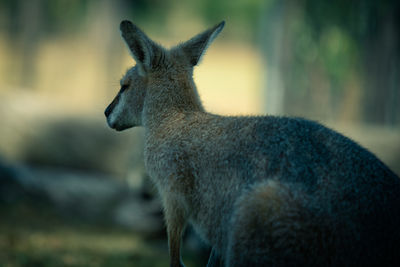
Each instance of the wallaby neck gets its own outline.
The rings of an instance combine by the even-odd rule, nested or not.
[[[172,84],[170,82],[164,85],[158,85],[148,89],[144,104],[143,115],[143,124],[146,129],[150,130],[161,127],[167,121],[172,120],[176,117],[180,117],[183,115],[198,112],[205,112],[198,95],[196,87],[192,79],[188,79],[188,80],[176,82]]]

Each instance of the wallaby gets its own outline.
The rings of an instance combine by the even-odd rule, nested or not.
[[[143,31],[129,21],[121,21],[120,31],[136,63],[121,80],[121,90],[105,111],[109,127],[119,131],[135,126],[143,126],[145,130],[145,162],[147,171],[157,188],[163,204],[168,236],[171,266],[183,266],[180,255],[181,237],[186,225],[190,223],[198,234],[213,247],[207,266],[345,266],[400,266],[400,180],[390,169],[371,153],[348,138],[315,122],[300,118],[267,116],[241,117],[221,116],[207,113],[202,106],[193,79],[193,67],[197,65],[208,47],[225,26],[223,22],[170,49],[166,49],[149,39]]]

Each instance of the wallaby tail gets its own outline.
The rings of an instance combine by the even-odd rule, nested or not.
[[[226,256],[226,266],[308,266],[312,265],[325,266],[330,265],[330,257],[320,257],[323,250],[325,254],[334,248],[333,241],[328,230],[314,212],[308,196],[299,186],[287,185],[273,179],[257,184],[241,196],[236,203],[231,228]]]
[[[399,266],[400,260],[400,233],[398,229],[400,215],[399,197],[395,196],[378,210],[366,211],[367,207],[357,205],[356,201],[352,204],[341,205],[342,200],[327,192],[323,195],[307,192],[302,184],[285,183],[275,179],[271,179],[254,185],[237,200],[232,218],[227,251],[225,260],[226,266]],[[364,195],[359,195],[359,201],[366,200]]]

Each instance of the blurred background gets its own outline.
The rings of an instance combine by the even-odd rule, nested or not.
[[[120,133],[107,128],[103,111],[119,89],[119,79],[134,62],[121,39],[118,28],[121,20],[129,19],[138,25],[154,40],[169,47],[187,39],[224,19],[226,26],[193,74],[206,110],[216,113],[229,115],[250,114],[266,114],[300,116],[318,121],[352,138],[372,151],[399,175],[400,167],[400,2],[388,0],[321,1],[315,0],[205,0],[201,1],[155,0],[0,0],[0,266],[168,266],[167,246],[160,206],[144,170],[142,155],[142,129],[136,129]],[[183,259],[188,266],[205,266],[208,248],[189,230],[184,239]]]

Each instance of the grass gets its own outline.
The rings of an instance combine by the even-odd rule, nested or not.
[[[51,212],[34,210],[23,205],[13,207],[0,208],[2,215],[0,221],[0,266],[8,267],[27,266],[41,266],[45,267],[56,266],[141,266],[169,266],[169,257],[167,251],[167,241],[163,239],[145,239],[129,230],[112,227],[84,224],[74,221],[69,223]],[[205,266],[205,259],[198,259],[198,255],[184,250],[183,260],[187,266]]]
[[[10,227],[2,225],[0,237],[0,259],[4,266],[165,266],[168,261],[168,256],[165,249],[161,244],[149,246],[137,236],[127,232],[121,231],[102,229],[90,229],[86,227],[63,227],[48,230],[42,229],[30,229]]]

